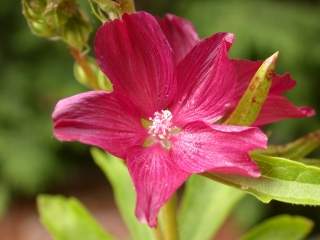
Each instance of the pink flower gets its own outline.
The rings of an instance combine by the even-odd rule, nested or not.
[[[106,23],[96,33],[95,48],[96,56],[101,68],[112,81],[114,89],[112,93],[101,91],[93,91],[76,95],[62,100],[58,103],[53,113],[54,133],[59,140],[68,141],[77,141],[99,147],[125,160],[134,183],[137,194],[136,216],[142,221],[146,221],[150,226],[156,226],[158,211],[183,182],[192,174],[208,171],[225,174],[236,174],[253,177],[259,177],[260,173],[255,163],[250,159],[248,152],[254,149],[266,147],[267,138],[258,128],[221,125],[215,122],[225,116],[228,110],[225,106],[234,100],[237,89],[238,76],[234,62],[228,59],[227,52],[233,40],[233,35],[229,33],[220,33],[199,42],[190,24],[179,18],[169,15],[159,24],[155,18],[146,12],[140,12],[129,15],[125,14],[121,19]]]
[[[287,73],[282,75],[274,75],[272,85],[267,99],[262,108],[258,118],[254,124],[255,126],[263,125],[289,118],[300,118],[313,116],[315,112],[312,108],[304,106],[302,107],[298,107],[292,104],[286,97],[282,96],[283,94],[295,86],[295,81],[291,78],[290,74]],[[162,29],[166,36],[174,52],[175,61],[178,63],[200,40],[194,28],[190,22],[184,19],[168,13],[164,18],[159,21]],[[249,82],[262,63],[262,61],[238,60],[233,60],[236,69],[238,86],[236,91],[233,97],[233,101],[230,101],[229,106],[229,113],[233,110],[241,97],[248,86]],[[230,45],[233,41],[233,37],[229,39]]]

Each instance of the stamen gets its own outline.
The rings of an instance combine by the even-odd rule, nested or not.
[[[152,121],[152,125],[149,128],[149,129],[148,133],[154,137],[158,138],[159,140],[163,140],[168,138],[172,127],[172,121],[171,123],[172,117],[172,113],[168,110],[163,110],[160,112],[155,112],[153,118],[150,117],[149,120]]]

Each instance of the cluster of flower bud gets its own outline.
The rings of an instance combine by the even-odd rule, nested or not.
[[[59,39],[63,41],[71,47],[80,50],[84,49],[87,45],[88,38],[92,29],[88,18],[80,9],[75,0],[22,0],[23,9],[23,13],[33,33],[39,36],[55,40]]]

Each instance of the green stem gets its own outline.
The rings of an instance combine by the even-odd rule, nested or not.
[[[163,240],[162,234],[159,226],[157,226],[157,227],[153,229],[153,233],[155,240]]]
[[[160,220],[159,218],[160,229],[162,233],[163,239],[168,240],[178,240],[179,238],[178,234],[177,221],[176,215],[177,209],[177,198],[176,193],[164,206],[161,210],[160,213]]]

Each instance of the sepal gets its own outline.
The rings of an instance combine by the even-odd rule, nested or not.
[[[246,90],[241,98],[238,103],[236,107],[225,122],[225,124],[233,124],[238,125],[249,126],[253,124],[259,115],[261,109],[267,97],[272,83],[272,79],[274,72],[278,55],[278,51],[264,61],[252,78]]]

